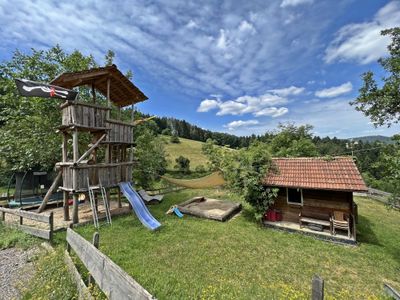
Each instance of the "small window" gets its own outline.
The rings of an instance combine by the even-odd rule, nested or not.
[[[303,200],[302,189],[299,189],[287,188],[287,200],[288,204],[292,204],[301,205],[303,204]]]

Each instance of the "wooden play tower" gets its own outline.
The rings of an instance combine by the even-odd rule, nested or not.
[[[62,179],[62,184],[59,188],[64,192],[64,219],[69,221],[69,199],[71,194],[73,199],[73,211],[72,220],[74,224],[79,222],[78,210],[79,200],[79,194],[88,192],[88,186],[102,186],[106,188],[108,196],[111,188],[117,187],[120,182],[132,181],[133,153],[133,120],[134,104],[148,99],[131,81],[118,70],[116,65],[76,72],[64,73],[53,80],[50,84],[70,89],[79,86],[89,86],[92,94],[92,102],[66,101],[60,106],[62,113],[62,125],[58,128],[63,137],[62,148],[62,162],[55,164],[59,171],[58,177]],[[121,109],[128,106],[132,106],[132,122],[122,122],[121,117]],[[111,110],[112,104],[119,109],[118,119],[111,119]],[[87,141],[89,135],[90,143],[87,149],[82,149],[82,141]],[[108,101],[96,99],[96,91],[103,95]],[[72,139],[72,151],[69,145]]]

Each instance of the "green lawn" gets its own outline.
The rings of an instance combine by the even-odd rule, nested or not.
[[[165,149],[168,156],[167,158],[169,161],[168,169],[173,169],[174,165],[176,164],[175,159],[181,155],[185,157],[190,159],[190,169],[194,170],[196,166],[201,165],[206,166],[208,161],[206,156],[202,152],[202,146],[204,143],[197,141],[181,138],[179,137],[180,143],[175,144],[169,142],[169,136],[163,136],[163,139],[167,142],[165,145]]]
[[[251,210],[246,205],[241,215],[226,223],[218,222],[186,216],[182,219],[165,215],[165,211],[173,204],[178,203],[195,195],[205,195],[217,198],[235,199],[221,190],[205,190],[201,191],[183,191],[167,195],[163,203],[150,208],[155,217],[164,225],[158,232],[151,232],[144,228],[133,215],[114,218],[112,227],[103,226],[100,231],[100,249],[159,299],[309,299],[311,279],[314,274],[318,274],[325,279],[326,295],[327,299],[374,299],[382,296],[383,282],[387,282],[399,289],[400,257],[399,253],[400,239],[400,212],[388,210],[381,204],[368,199],[358,198],[359,212],[358,238],[361,244],[357,247],[338,245],[318,240],[298,234],[292,234],[264,228],[253,221]],[[75,229],[90,241],[94,229],[92,225]],[[58,238],[63,243],[64,232]]]

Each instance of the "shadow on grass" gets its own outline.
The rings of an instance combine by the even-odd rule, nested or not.
[[[358,242],[363,243],[371,244],[373,245],[382,246],[379,241],[375,233],[372,228],[371,223],[371,221],[367,218],[359,214],[358,219],[359,221],[357,225],[357,238]]]

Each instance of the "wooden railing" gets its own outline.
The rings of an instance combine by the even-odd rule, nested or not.
[[[107,127],[110,129],[106,138],[105,142],[111,143],[126,144],[131,144],[133,141],[133,125],[131,124],[116,120],[111,120],[111,119],[106,121]]]
[[[29,234],[48,240],[52,240],[53,236],[54,226],[54,217],[52,212],[48,215],[40,214],[32,212],[16,209],[11,209],[0,207],[1,217],[2,222],[7,225],[15,225],[12,223],[6,223],[6,213],[14,216],[19,217],[19,223],[16,227]],[[29,226],[33,224],[24,224],[24,219],[32,220],[36,222],[48,224],[48,229],[43,229],[31,226]]]
[[[97,241],[97,245],[93,245],[70,228],[68,228],[66,237],[67,243],[66,259],[70,261],[69,253],[73,250],[89,272],[90,276],[109,299],[116,299],[120,300],[129,299],[155,299],[152,295],[109,258],[97,249],[98,245],[98,232],[93,241]],[[82,287],[82,282],[81,278],[78,278],[78,286]],[[76,272],[73,270],[74,276],[76,279]],[[87,295],[82,298],[88,298]],[[86,290],[84,286],[82,290]],[[84,291],[83,294],[88,292]]]
[[[84,102],[70,101],[71,102],[66,102],[61,105],[62,113],[62,126],[76,126],[84,128],[106,128],[106,116],[107,112],[110,108],[103,106]]]
[[[117,186],[119,182],[132,181],[132,162],[123,162],[121,163],[115,163],[91,165],[84,164],[84,165],[73,166],[73,164],[65,163],[67,164],[59,163],[57,165],[63,167],[63,189],[67,191],[83,192],[87,190],[88,183],[87,182],[87,178],[96,178],[96,180],[100,179],[101,183],[104,187],[112,187]],[[76,186],[73,185],[73,179],[75,176],[77,180]],[[90,184],[98,184],[92,182]]]

